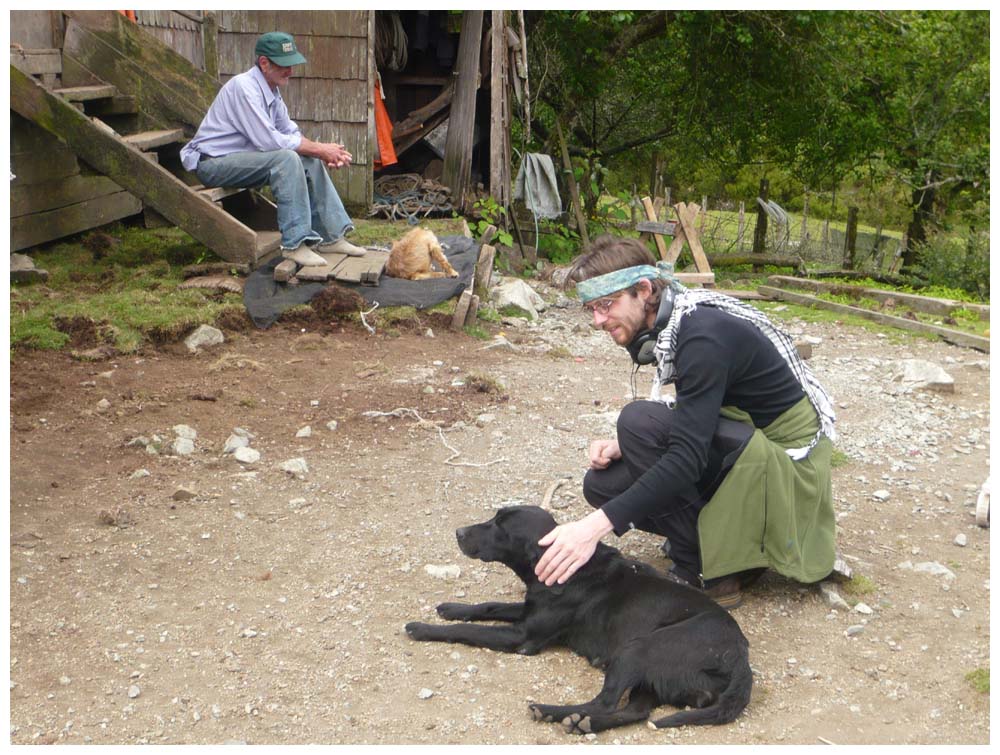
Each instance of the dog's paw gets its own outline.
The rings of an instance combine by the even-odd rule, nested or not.
[[[529,704],[529,708],[532,714],[533,720],[537,722],[552,722],[553,720],[551,716],[546,715],[539,705]]]
[[[469,617],[469,605],[461,603],[449,603],[438,604],[437,609],[438,615],[447,620],[467,620]]]
[[[566,732],[570,734],[580,734],[580,735],[592,733],[591,722],[590,717],[578,713],[574,713],[562,720],[562,724]]]
[[[420,622],[408,622],[404,628],[406,633],[411,639],[418,640],[425,640],[429,638],[433,626]]]

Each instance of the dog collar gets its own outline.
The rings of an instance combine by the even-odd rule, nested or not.
[[[665,261],[658,261],[655,267],[650,265],[640,265],[613,271],[609,273],[578,282],[576,288],[580,302],[586,303],[609,295],[625,289],[644,279],[660,279],[668,281],[674,290],[683,290],[682,286],[673,275],[673,264]]]

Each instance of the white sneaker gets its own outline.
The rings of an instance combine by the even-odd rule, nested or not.
[[[360,257],[366,254],[367,250],[361,247],[355,246],[342,237],[335,241],[321,243],[315,247],[319,251],[330,254],[337,253],[355,257]]]
[[[317,266],[327,264],[327,261],[320,255],[308,248],[304,247],[299,247],[298,249],[291,251],[284,250],[282,253],[283,258],[291,260],[302,266]]]

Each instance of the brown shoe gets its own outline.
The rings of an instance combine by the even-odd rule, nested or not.
[[[715,580],[711,580],[711,586],[706,585],[703,592],[710,597],[721,607],[728,611],[738,608],[742,603],[741,579],[735,574]]]

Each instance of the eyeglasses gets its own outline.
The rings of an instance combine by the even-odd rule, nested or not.
[[[613,297],[606,297],[584,304],[583,309],[590,314],[600,313],[602,315],[607,315],[615,302],[620,297],[617,296]]]

